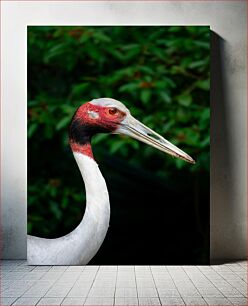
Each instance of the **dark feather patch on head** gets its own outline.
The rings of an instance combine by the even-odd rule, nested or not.
[[[110,129],[101,126],[85,124],[81,121],[83,120],[73,118],[69,128],[69,137],[70,141],[83,145],[89,143],[91,140],[92,136],[93,136],[98,133],[108,133]]]

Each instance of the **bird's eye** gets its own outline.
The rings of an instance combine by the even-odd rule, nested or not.
[[[114,115],[117,114],[118,111],[117,108],[116,108],[112,107],[114,108],[110,108],[109,107],[108,112],[110,115]]]

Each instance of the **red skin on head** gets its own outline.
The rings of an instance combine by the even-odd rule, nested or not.
[[[73,118],[73,122],[77,122],[78,127],[83,135],[87,138],[87,132],[89,137],[89,138],[95,134],[103,132],[108,133],[114,132],[119,126],[122,120],[126,117],[126,113],[114,107],[106,107],[92,104],[88,102],[80,106]],[[73,152],[78,152],[93,158],[93,155],[91,147],[90,140],[83,143],[79,143],[73,139],[70,139],[69,141],[71,148]]]
[[[114,107],[105,107],[92,104],[89,102],[86,103],[79,107],[78,111],[76,112],[75,119],[79,119],[84,124],[101,127],[108,129],[110,133],[111,132],[118,128],[119,125],[126,115],[125,113],[115,108],[117,113],[113,114],[108,113]],[[91,112],[94,113],[98,114],[98,118],[93,118],[90,114]]]

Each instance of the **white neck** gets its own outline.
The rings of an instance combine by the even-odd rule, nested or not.
[[[105,238],[108,229],[110,216],[110,209],[108,192],[105,181],[100,171],[96,162],[91,158],[83,154],[73,152],[74,156],[83,178],[86,191],[86,208],[84,216],[81,222],[74,231],[65,236],[54,239],[47,239],[30,236],[28,236],[28,264],[45,265],[85,265],[92,259],[97,252]]]

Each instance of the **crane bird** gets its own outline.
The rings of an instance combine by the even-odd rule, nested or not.
[[[109,98],[98,98],[79,106],[72,119],[69,129],[69,143],[78,166],[84,181],[86,192],[86,208],[83,218],[80,223],[73,231],[66,235],[55,239],[46,239],[28,235],[27,244],[27,251],[28,263],[32,265],[85,265],[92,259],[99,249],[105,238],[109,226],[110,214],[110,206],[108,192],[105,181],[94,159],[91,146],[91,138],[97,133],[110,133],[127,135],[154,147],[173,156],[180,158],[190,163],[194,163],[194,160],[187,154],[155,132],[131,116],[130,111],[119,101]]]

